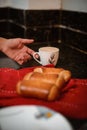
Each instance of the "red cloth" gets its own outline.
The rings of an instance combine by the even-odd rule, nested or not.
[[[21,96],[19,96],[16,92],[16,85],[20,78],[21,80],[25,74],[29,72],[33,71],[34,67],[30,68],[26,68],[18,70],[13,69],[9,68],[1,68],[0,71],[0,106],[2,107],[18,105],[40,105],[48,107],[63,114],[68,117],[72,118],[83,119],[87,119],[87,79],[76,79],[72,78],[66,85],[62,90],[61,96],[58,100],[50,102],[33,98],[25,98]]]

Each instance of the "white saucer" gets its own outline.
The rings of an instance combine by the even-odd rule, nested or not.
[[[16,106],[4,108],[1,108],[0,113],[0,130],[73,130],[72,126],[71,125],[67,119],[62,115],[61,114],[54,111],[46,107],[31,105],[24,105],[22,106]]]

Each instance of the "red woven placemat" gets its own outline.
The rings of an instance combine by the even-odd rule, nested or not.
[[[34,67],[30,67],[32,68],[26,68],[18,70],[13,69],[9,68],[1,68],[0,71],[0,106],[3,107],[17,105],[39,105],[46,106],[50,108],[63,114],[68,117],[80,119],[87,119],[87,79],[76,79],[72,78],[66,85],[62,90],[61,96],[58,100],[50,102],[33,98],[25,98],[21,96],[19,96],[16,92],[16,87],[15,87],[18,81],[23,78],[24,75],[29,72],[33,71]]]

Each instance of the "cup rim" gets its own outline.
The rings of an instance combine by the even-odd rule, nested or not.
[[[51,51],[51,52],[55,52],[59,51],[59,48],[50,46],[44,46],[46,47],[41,47],[40,46],[39,51],[41,51],[45,52],[47,51],[42,49],[47,48],[49,48],[50,50],[50,48],[55,50]],[[49,49],[47,52],[50,52]]]

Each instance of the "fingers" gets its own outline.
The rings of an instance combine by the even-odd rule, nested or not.
[[[26,62],[32,58],[29,54],[25,53],[21,54],[19,54],[19,55],[15,57],[15,61],[19,64],[21,65]]]
[[[13,58],[17,63],[21,65],[22,64],[26,62],[32,58],[33,53],[35,53],[33,50],[22,44],[28,44],[33,42],[35,40],[31,39],[24,39],[18,38],[15,40],[19,41],[17,42],[21,44],[18,44],[17,50],[18,49],[17,51],[15,48],[15,56]]]
[[[23,44],[29,44],[35,41],[33,40],[35,39],[20,39],[19,41]]]
[[[29,48],[27,49],[27,53],[31,55],[32,57],[33,55],[35,52],[35,51]],[[38,60],[39,56],[37,53],[35,56]]]
[[[26,52],[32,56],[35,52],[35,51],[29,48],[28,47]]]
[[[17,48],[21,49],[21,48],[25,47],[23,46],[34,42],[34,40],[32,39],[25,39],[17,38],[16,40],[18,41],[17,44],[18,42],[17,47]]]
[[[19,65],[22,65],[23,64],[23,60],[19,59],[20,60],[16,61]]]
[[[25,44],[29,44],[35,41],[33,40],[35,39],[27,39],[17,38],[16,40],[19,42],[16,42],[21,44],[18,44],[18,48],[21,49],[23,50],[21,51],[25,51],[29,54],[32,55],[34,55],[32,54],[36,52],[24,45]]]

